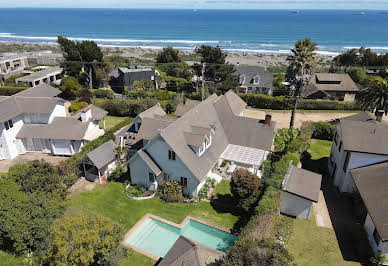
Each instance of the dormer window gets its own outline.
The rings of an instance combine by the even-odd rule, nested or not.
[[[254,83],[255,85],[259,85],[260,81],[260,80],[259,76],[255,76],[254,79]]]
[[[245,75],[241,75],[240,78],[240,84],[244,84],[245,82]]]
[[[5,121],[4,124],[5,129],[8,130],[13,127],[13,123],[12,120],[7,120],[9,121]]]

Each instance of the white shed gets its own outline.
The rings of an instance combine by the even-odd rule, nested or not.
[[[280,213],[291,216],[305,219],[309,219],[310,213],[311,213],[312,203],[318,201],[322,177],[321,175],[306,170],[291,166],[288,173],[283,182],[283,198]]]

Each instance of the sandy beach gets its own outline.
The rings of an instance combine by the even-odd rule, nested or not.
[[[271,67],[280,67],[287,64],[287,55],[272,54],[259,54],[237,53],[233,53],[227,52],[228,55],[226,61],[234,65],[238,64],[243,65],[261,66],[266,68]],[[160,49],[133,47],[115,46],[117,47],[109,46],[100,46],[102,49],[105,55],[119,55],[135,59],[135,62],[140,65],[152,65],[155,60],[154,58]],[[38,43],[16,42],[0,41],[0,55],[5,56],[16,53],[31,52],[35,52],[45,50],[51,51],[54,53],[60,53],[60,49],[56,43]],[[199,55],[192,51],[180,51],[184,61],[190,65],[200,61]],[[319,56],[318,62],[321,67],[325,67],[332,61],[333,57],[331,56]]]

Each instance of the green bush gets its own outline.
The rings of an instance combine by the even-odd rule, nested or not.
[[[72,112],[76,112],[88,106],[89,104],[85,102],[71,101],[71,106],[69,107],[69,111]]]
[[[203,199],[203,198],[207,198],[207,195],[210,189],[215,187],[215,180],[211,178],[207,178],[204,184],[198,193],[198,198]]]
[[[280,201],[280,190],[275,188],[271,186],[269,186],[266,190],[262,197],[260,201],[260,203],[255,209],[257,215],[260,215],[274,213],[278,210]]]
[[[98,98],[109,99],[113,99],[114,97],[114,92],[112,90],[98,89],[95,89],[91,90],[93,97]]]
[[[126,187],[128,188],[126,190],[128,196],[133,197],[142,197],[146,190],[145,189],[142,185],[138,184],[135,185]]]
[[[126,169],[123,165],[119,164],[118,164],[113,172],[110,173],[108,177],[108,180],[111,181],[119,182],[122,181],[123,177],[123,175],[126,171]]]
[[[108,111],[109,115],[116,116],[124,117],[125,116],[134,117],[140,113],[153,106],[157,103],[156,99],[143,98],[145,99],[133,100],[100,100],[95,102],[94,104],[99,107],[107,111]]]
[[[336,129],[337,128],[333,125],[327,122],[317,122],[313,123],[313,130],[312,137],[316,139],[319,139],[332,141],[335,135]]]
[[[230,185],[231,191],[232,194],[237,203],[237,207],[244,211],[244,212],[248,212],[252,209],[259,199],[260,193],[259,186],[260,188],[260,179],[256,175],[252,174],[246,169],[241,168],[233,173]]]
[[[28,89],[28,87],[21,87],[7,86],[3,86],[1,87],[0,88],[0,95],[3,96],[10,96],[25,90],[26,89]]]
[[[164,200],[168,202],[174,202],[181,201],[183,197],[182,192],[182,186],[176,181],[168,181],[159,186],[158,191],[158,195]]]

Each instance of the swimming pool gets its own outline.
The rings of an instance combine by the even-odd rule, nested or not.
[[[187,221],[182,229],[152,218],[147,218],[128,238],[124,240],[127,243],[160,257],[164,257],[180,235],[182,235],[190,239],[210,247],[221,251],[225,251],[237,240],[237,236],[231,234],[213,227],[204,224],[190,219]]]

